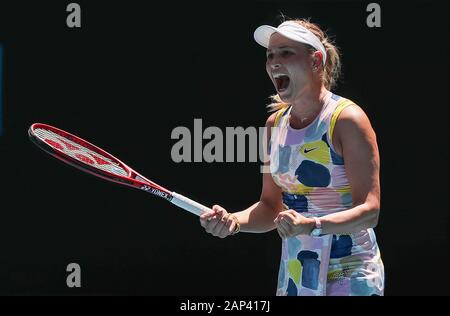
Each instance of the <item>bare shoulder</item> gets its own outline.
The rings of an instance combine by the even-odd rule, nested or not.
[[[277,122],[286,112],[289,108],[290,107],[281,107],[281,108],[277,110],[272,113],[271,114],[266,121],[266,127],[274,127]]]
[[[367,115],[361,107],[355,104],[354,105],[348,106],[340,113],[336,123],[333,135],[333,144],[338,154],[342,156],[344,155],[344,148],[361,148],[366,144],[371,144],[372,147],[376,147],[376,136],[369,119]]]
[[[273,127],[275,124],[275,122],[278,111],[276,111],[272,113],[271,114],[266,121],[266,126],[269,127]]]
[[[270,142],[270,141],[272,133],[272,129],[275,125],[277,114],[280,112],[276,111],[272,113],[271,114],[268,118],[267,117],[265,128],[265,135],[267,143],[268,145]]]
[[[352,133],[356,131],[365,132],[373,130],[368,116],[360,106],[354,104],[346,107],[340,114],[337,120],[336,125],[336,134],[338,135],[343,133],[347,135],[347,132]]]

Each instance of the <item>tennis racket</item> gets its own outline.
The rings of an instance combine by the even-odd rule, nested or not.
[[[65,163],[97,177],[123,185],[139,189],[160,197],[198,216],[206,212],[212,212],[211,209],[180,194],[168,190],[152,181],[147,179],[107,152],[96,146],[74,135],[54,127],[45,124],[35,123],[30,126],[28,133],[31,141],[38,147],[54,157]]]

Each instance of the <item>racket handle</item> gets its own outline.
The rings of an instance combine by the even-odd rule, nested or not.
[[[171,202],[179,207],[184,209],[198,216],[206,212],[212,212],[212,209],[209,208],[184,196],[180,194],[173,192],[172,193],[173,198],[172,198]]]

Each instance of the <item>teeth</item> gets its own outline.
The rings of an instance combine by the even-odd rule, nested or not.
[[[288,76],[285,74],[273,74],[273,78],[275,78],[276,79],[281,77],[282,76]]]

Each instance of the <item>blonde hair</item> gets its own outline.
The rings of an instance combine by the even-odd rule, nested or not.
[[[336,84],[340,74],[341,69],[341,65],[340,54],[339,50],[320,27],[317,24],[313,23],[306,19],[296,19],[291,21],[297,23],[310,30],[313,34],[317,36],[324,46],[326,50],[327,56],[326,62],[323,71],[322,81],[325,87],[329,90],[333,88]],[[277,110],[285,108],[289,106],[289,104],[282,101],[278,94],[270,96],[272,103],[267,106],[269,108],[269,112],[277,111]],[[311,53],[317,50],[310,46],[307,46]]]

